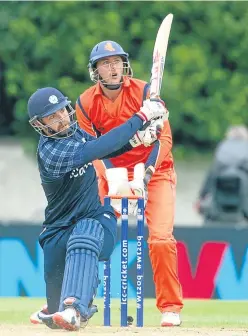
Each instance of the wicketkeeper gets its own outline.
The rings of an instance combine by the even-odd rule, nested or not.
[[[158,141],[151,136],[143,138],[142,131],[137,132],[131,141],[130,151],[112,159],[94,162],[99,178],[99,186],[101,199],[115,188],[117,192],[123,188],[120,178],[114,188],[115,169],[126,168],[128,175],[128,180],[131,188],[143,190],[143,196],[146,196],[146,186],[142,178],[137,178],[134,174],[134,167],[138,164],[145,164],[146,176],[153,176],[148,183],[148,196],[145,213],[149,231],[148,243],[156,294],[156,304],[161,314],[161,326],[177,326],[181,324],[180,313],[183,306],[181,287],[178,277],[177,268],[177,252],[176,241],[173,234],[176,190],[176,176],[173,157],[171,152],[172,146],[172,136],[169,121],[165,120],[161,125],[161,120],[152,122],[155,132],[159,126],[161,135]],[[132,77],[133,73],[130,64],[128,55],[119,44],[113,41],[103,41],[94,46],[90,55],[89,64],[89,70],[90,78],[95,84],[82,93],[77,101],[76,112],[80,127],[89,133],[100,138],[107,132],[124,123],[138,112],[142,105],[148,107],[154,103],[149,100],[149,83]]]

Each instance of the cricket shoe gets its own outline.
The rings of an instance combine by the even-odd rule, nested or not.
[[[42,309],[31,314],[30,318],[30,322],[33,324],[43,324],[42,318],[41,320],[39,313],[40,314],[42,311],[45,314],[49,314],[47,309],[47,305],[44,305],[44,307]]]
[[[59,327],[69,331],[78,331],[80,328],[80,315],[75,308],[71,307],[67,307],[66,309],[60,312],[57,312],[53,314],[52,318],[54,323]]]
[[[180,314],[175,312],[165,312],[163,313],[162,314],[161,323],[161,327],[167,327],[180,326],[181,324]]]
[[[54,323],[52,318],[53,314],[49,314],[48,310],[47,305],[44,305],[44,306],[41,310],[37,311],[30,316],[30,322],[33,324],[44,324],[48,326],[49,328],[54,329],[59,329],[59,327]]]

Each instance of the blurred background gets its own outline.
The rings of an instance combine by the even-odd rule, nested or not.
[[[1,2],[0,7],[0,197],[0,233],[2,238],[18,236],[18,225],[27,225],[31,233],[31,226],[42,224],[46,203],[41,186],[35,158],[35,153],[38,137],[29,125],[27,115],[27,99],[38,88],[45,86],[54,86],[66,94],[74,104],[79,95],[91,85],[87,67],[90,52],[94,45],[100,41],[109,39],[118,42],[129,53],[134,77],[149,81],[153,48],[158,28],[163,18],[169,13],[174,14],[166,61],[161,97],[165,100],[170,112],[170,120],[174,141],[173,151],[178,179],[176,214],[175,224],[179,240],[199,239],[197,247],[189,253],[196,264],[201,244],[206,243],[202,237],[208,237],[208,232],[211,241],[223,240],[222,232],[225,236],[226,246],[230,245],[229,238],[239,242],[240,229],[233,234],[234,221],[224,231],[225,223],[213,225],[212,231],[204,231],[204,216],[199,207],[201,189],[214,159],[216,146],[225,138],[227,129],[233,125],[242,125],[246,127],[247,119],[248,87],[247,83],[248,65],[247,59],[248,43],[248,7],[246,2],[212,2],[116,1],[96,2],[58,1],[54,2],[19,1],[15,2]],[[245,240],[235,260],[243,260],[246,244]],[[33,236],[27,237],[22,233],[22,240],[29,241],[27,249],[31,248]],[[8,295],[7,280],[0,294]],[[209,296],[221,296],[213,289]],[[0,261],[0,269],[3,275],[4,263]],[[7,245],[2,244],[2,257],[4,253],[3,246],[7,249]],[[222,253],[218,259],[223,261]],[[18,290],[17,295],[23,292]]]

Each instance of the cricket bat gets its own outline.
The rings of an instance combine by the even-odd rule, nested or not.
[[[170,32],[173,18],[173,14],[168,14],[164,19],[161,24],[158,31],[153,51],[153,62],[151,71],[150,86],[150,99],[157,99],[160,97],[160,93],[162,84],[164,69],[165,61],[167,50]]]
[[[168,14],[164,19],[161,24],[158,31],[153,51],[153,62],[151,71],[150,86],[150,100],[155,100],[160,98],[160,95],[163,77],[165,61],[167,50],[170,32],[173,19],[173,14]],[[147,186],[155,170],[153,166],[149,166],[146,170],[145,175],[144,182],[146,186]]]

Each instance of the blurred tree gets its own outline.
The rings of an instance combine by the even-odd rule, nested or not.
[[[13,113],[11,113],[11,111],[15,102],[14,98],[9,97],[6,95],[5,84],[4,69],[4,65],[0,58],[0,107],[1,111],[0,116],[0,135],[6,135],[13,134],[13,129],[12,131],[11,125],[14,119]]]
[[[152,61],[151,57],[157,30],[164,16],[170,12],[174,14],[174,18],[166,61],[162,95],[171,111],[170,118],[174,134],[175,143],[185,146],[191,145],[208,147],[216,144],[222,137],[228,125],[247,122],[246,115],[248,92],[247,79],[248,65],[246,60],[248,41],[248,8],[245,2],[170,2],[152,1],[140,2],[136,1],[126,2],[117,1],[95,2],[48,2],[2,2],[0,9],[0,54],[4,65],[5,93],[13,105],[14,120],[11,125],[13,131],[31,137],[33,133],[27,122],[26,104],[28,98],[33,91],[42,86],[54,86],[65,92],[74,102],[82,91],[92,84],[89,79],[87,67],[89,55],[92,48],[99,41],[109,39],[118,41],[130,55],[130,59],[136,77],[149,81],[150,71]]]

